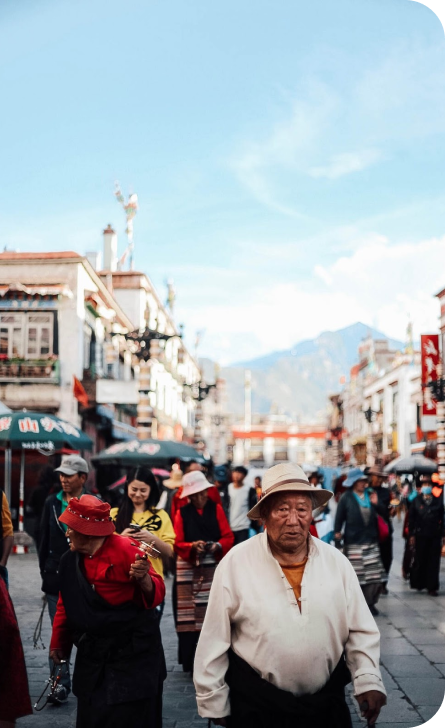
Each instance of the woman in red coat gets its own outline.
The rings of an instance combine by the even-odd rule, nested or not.
[[[190,498],[190,503],[185,505],[176,512],[174,526],[176,537],[174,549],[177,556],[175,592],[176,596],[176,628],[178,633],[179,647],[178,660],[184,671],[192,672],[195,651],[206,611],[211,584],[217,564],[233,545],[234,537],[222,507],[209,498],[208,490],[211,486],[202,472],[194,471],[185,475],[183,479],[183,498]]]

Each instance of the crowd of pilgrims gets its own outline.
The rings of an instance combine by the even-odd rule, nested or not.
[[[173,576],[172,599],[174,620],[178,638],[178,661],[184,671],[192,673],[195,653],[207,606],[211,584],[218,563],[232,547],[262,531],[261,522],[248,519],[248,513],[261,496],[261,477],[256,477],[253,486],[246,485],[247,468],[218,468],[216,474],[223,472],[226,477],[211,482],[198,461],[174,466],[169,477],[163,480],[146,467],[139,467],[127,473],[119,504],[111,508],[110,514],[116,533],[130,538],[133,544],[149,544],[157,550],[157,557],[149,557],[155,574],[161,577]],[[385,473],[375,467],[366,469],[354,468],[336,482],[334,501],[318,514],[309,533],[342,550],[353,566],[369,608],[374,615],[378,614],[376,605],[381,595],[386,594],[392,560],[393,518],[404,514],[403,535],[406,541],[402,573],[413,589],[426,590],[431,597],[438,594],[440,562],[445,537],[443,489],[434,477],[426,476],[411,484],[388,487]],[[58,589],[44,580],[51,576],[45,566],[51,556],[51,532],[49,504],[60,506],[63,501],[60,492],[42,500],[42,519],[36,534],[40,550],[40,561],[44,579],[42,589],[47,594],[51,620],[58,624],[56,613]],[[64,668],[53,702],[63,702],[72,687],[68,667]],[[322,488],[323,473],[317,469],[308,476],[314,488]],[[165,599],[162,595],[154,611],[159,623],[162,617]],[[59,544],[66,535],[60,524]]]

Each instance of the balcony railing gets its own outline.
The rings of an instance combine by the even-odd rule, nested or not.
[[[59,359],[37,360],[30,360],[4,359],[0,361],[0,382],[17,383],[23,382],[30,383],[37,383],[42,382],[58,384],[60,380],[59,363]]]

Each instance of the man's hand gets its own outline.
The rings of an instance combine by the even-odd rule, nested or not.
[[[148,560],[143,558],[138,554],[136,554],[135,562],[130,566],[130,578],[135,580],[139,582],[143,580],[147,575],[150,565]]]
[[[197,553],[201,553],[205,552],[206,542],[202,540],[199,540],[192,543],[192,548],[196,550]]]
[[[223,726],[227,726],[227,723],[225,718],[215,718],[209,720],[215,725]]]
[[[362,717],[366,717],[368,725],[372,726],[375,724],[381,709],[387,702],[386,697],[382,692],[375,690],[370,690],[355,697],[359,705]]]
[[[55,648],[57,649],[50,649],[49,655],[50,659],[52,659],[55,664],[60,665],[61,663],[65,658],[63,651],[61,649]]]
[[[370,496],[370,502],[374,505],[378,505],[378,497],[376,493],[371,493]]]

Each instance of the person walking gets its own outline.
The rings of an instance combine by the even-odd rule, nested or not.
[[[218,566],[211,589],[209,603],[196,654],[194,676],[199,715],[218,725],[243,728],[350,728],[352,723],[344,692],[345,685],[352,679],[356,698],[369,725],[373,725],[386,701],[386,694],[379,668],[379,631],[371,616],[351,565],[339,551],[311,536],[309,531],[314,512],[327,504],[332,495],[329,491],[313,489],[300,466],[284,462],[267,470],[263,478],[261,499],[250,512],[249,517],[262,520],[265,531],[232,549]]]
[[[65,511],[71,499],[86,493],[86,482],[89,470],[87,462],[78,455],[72,455],[64,458],[61,465],[54,472],[60,474],[61,490],[49,496],[45,502],[40,526],[39,563],[42,580],[42,590],[46,595],[49,616],[52,624],[55,616],[60,587],[59,580],[59,567],[61,558],[69,549],[66,526],[59,519]],[[68,661],[62,667],[60,683],[48,701],[55,704],[65,702],[71,690],[71,682]],[[50,661],[50,669],[54,668]]]
[[[160,553],[162,558],[149,558],[155,571],[164,577],[163,558],[168,559],[173,557],[173,545],[175,541],[175,534],[171,520],[166,511],[155,507],[159,500],[159,490],[156,479],[150,469],[145,467],[140,467],[131,471],[127,476],[123,500],[119,508],[111,508],[110,515],[116,527],[117,533],[137,541],[151,543]],[[162,616],[164,603],[159,608],[160,616]]]
[[[232,481],[229,485],[228,489],[229,505],[229,523],[235,539],[235,545],[249,539],[249,530],[253,524],[247,513],[253,508],[257,501],[257,496],[255,488],[249,487],[245,484],[245,479],[249,471],[243,466],[236,466],[232,471]]]
[[[210,588],[217,564],[233,545],[234,538],[222,507],[209,498],[208,491],[211,486],[202,472],[194,471],[183,476],[183,493],[191,502],[177,511],[174,526],[176,537],[174,548],[177,556],[173,602],[176,615],[176,627],[178,635],[178,661],[186,672],[192,672],[195,652],[207,605]]]
[[[68,658],[74,643],[77,647],[73,678],[73,691],[78,699],[76,728],[121,728],[124,724],[136,728],[162,728],[162,688],[166,673],[159,624],[155,609],[165,598],[165,586],[162,577],[153,569],[145,551],[137,541],[115,534],[115,527],[110,516],[110,506],[91,495],[71,498],[59,521],[66,527],[71,549],[61,557],[59,572],[60,595],[54,620],[50,646],[50,658],[58,665]]]
[[[445,544],[445,527],[443,489],[434,488],[430,476],[424,476],[421,482],[420,494],[413,500],[410,506],[408,522],[410,546],[414,549],[414,560],[410,572],[410,587],[420,591],[427,589],[429,596],[438,596],[441,555],[442,548]]]
[[[13,548],[13,525],[8,501],[4,492],[0,490],[0,577],[8,589],[8,571],[7,566],[8,560]]]
[[[367,477],[360,468],[352,468],[342,486],[349,489],[340,498],[337,509],[334,527],[336,545],[340,544],[342,537],[342,530],[344,526],[344,553],[351,563],[356,573],[365,598],[371,612],[375,617],[379,613],[376,607],[380,594],[381,584],[385,574],[380,556],[377,512],[377,506],[371,502],[367,489]]]
[[[378,512],[388,526],[388,533],[387,537],[379,542],[380,555],[383,567],[385,571],[385,576],[382,583],[381,594],[386,595],[389,593],[387,587],[393,556],[393,525],[392,520],[395,513],[395,508],[391,505],[392,497],[391,490],[383,485],[386,479],[387,475],[376,466],[372,466],[367,472],[370,492],[370,500],[377,506]],[[376,494],[376,499],[374,502],[371,493]]]

